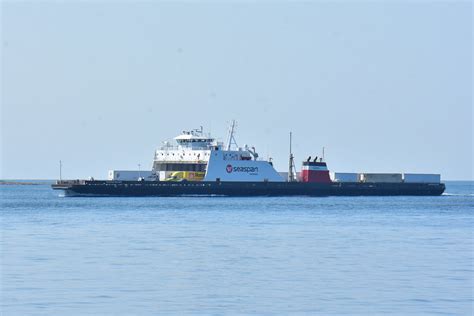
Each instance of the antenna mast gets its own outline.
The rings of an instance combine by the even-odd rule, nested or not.
[[[292,132],[290,132],[290,139],[289,137],[290,143],[290,148],[289,163],[288,178],[288,182],[294,182],[295,180],[295,176],[296,170],[294,162],[294,157],[292,153]]]
[[[59,179],[61,182],[62,178],[62,162],[63,161],[59,160]]]
[[[234,137],[235,127],[236,123],[235,120],[232,120],[231,125],[229,129],[229,133],[227,143],[226,149],[227,151],[231,150],[232,145],[236,145],[234,146],[238,148],[238,146]]]

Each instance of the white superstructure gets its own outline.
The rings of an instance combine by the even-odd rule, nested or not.
[[[174,138],[176,144],[172,144],[165,142],[163,146],[155,152],[153,167],[153,172],[159,180],[163,181],[167,180],[214,181],[284,181],[269,161],[259,160],[255,148],[246,146],[243,148],[237,146],[234,136],[235,122],[232,122],[227,145],[217,141],[209,135],[204,134],[202,128],[189,131],[184,131],[178,136]]]

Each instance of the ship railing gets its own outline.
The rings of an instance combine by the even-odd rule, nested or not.
[[[205,144],[201,145],[197,144],[192,144],[194,145],[168,145],[162,146],[161,145],[160,150],[164,151],[181,150],[185,149],[200,150],[207,150],[217,146],[222,146],[218,144]]]
[[[179,149],[178,146],[177,146],[167,145],[169,146],[164,146],[160,147],[160,150],[177,150]]]
[[[85,184],[86,180],[82,180],[79,179],[75,180],[57,180],[56,183],[58,185],[70,185]]]

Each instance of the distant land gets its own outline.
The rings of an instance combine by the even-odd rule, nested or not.
[[[45,182],[49,183],[50,182],[54,182],[54,180],[30,180],[32,179],[26,180],[21,180],[17,179],[13,180],[2,180],[4,179],[0,180],[0,185],[38,185],[45,184]]]
[[[0,185],[38,185],[43,184],[38,182],[22,181],[18,181],[4,180],[0,180]]]

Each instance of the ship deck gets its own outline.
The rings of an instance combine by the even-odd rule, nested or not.
[[[219,196],[379,196],[424,195],[429,196],[442,195],[446,186],[442,183],[368,183],[352,182],[340,183],[336,182],[326,183],[282,182],[257,182],[191,181],[174,182],[166,181],[131,181],[81,180],[62,180],[51,186],[56,190],[64,190],[67,195],[110,196],[184,196],[188,195],[199,196],[208,196],[212,195]]]

